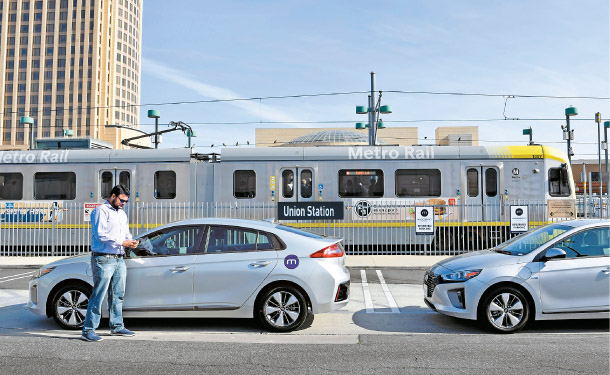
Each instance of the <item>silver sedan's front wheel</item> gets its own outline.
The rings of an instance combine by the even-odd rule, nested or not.
[[[300,291],[293,287],[287,286],[280,286],[267,291],[261,298],[257,308],[258,318],[262,325],[267,329],[271,331],[282,332],[292,331],[302,325],[306,318],[308,311],[307,305],[304,297]]]
[[[520,330],[526,325],[530,311],[528,301],[524,295],[517,289],[510,287],[505,287],[496,290],[488,294],[484,301],[483,309],[480,313],[480,319],[484,321],[488,327],[497,332],[506,333],[512,333]]]
[[[68,286],[62,288],[55,293],[52,302],[52,311],[53,317],[58,325],[65,329],[71,329],[73,330],[82,329],[86,315],[89,299],[91,292],[88,288],[78,285]]]

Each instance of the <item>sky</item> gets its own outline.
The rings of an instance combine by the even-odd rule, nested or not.
[[[366,105],[371,85],[370,72],[375,71],[377,90],[383,91],[382,104],[392,106],[392,113],[382,116],[387,127],[400,126],[417,127],[421,144],[434,143],[434,130],[440,126],[479,126],[480,145],[526,145],[529,139],[521,130],[532,126],[534,142],[566,150],[561,128],[565,123],[565,107],[576,106],[579,115],[572,117],[574,159],[597,159],[597,125],[594,120],[595,113],[600,111],[603,121],[610,120],[610,8],[608,0],[565,1],[561,0],[465,1],[443,0],[349,1],[279,0],[235,1],[183,0],[177,1],[145,0],[143,9],[141,107],[140,121],[143,131],[154,131],[154,120],[147,118],[148,109],[160,110],[160,129],[166,129],[168,121],[182,121],[192,126],[198,136],[192,140],[197,152],[222,152],[223,145],[255,143],[255,128],[316,127],[344,127],[352,130],[357,122],[367,122],[366,115],[356,115],[355,105]],[[162,148],[186,147],[186,138],[181,132],[164,135]],[[356,94],[229,101],[216,100],[293,96],[352,92]],[[490,94],[498,96],[423,94],[414,92]],[[518,96],[546,96],[571,98],[524,98]],[[200,102],[192,104],[162,104],[177,102]]]

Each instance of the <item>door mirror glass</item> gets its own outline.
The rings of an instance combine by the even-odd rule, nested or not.
[[[557,248],[552,248],[548,250],[547,249],[544,259],[547,260],[557,259],[566,258],[566,253],[564,250]]]

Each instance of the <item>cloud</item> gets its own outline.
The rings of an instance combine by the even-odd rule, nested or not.
[[[202,96],[213,99],[222,100],[240,98],[244,97],[237,93],[228,89],[207,84],[199,81],[181,71],[175,69],[158,63],[150,59],[142,58],[142,68],[148,73],[162,79],[192,90]],[[258,101],[236,101],[227,103],[243,110],[249,114],[255,116],[259,120],[281,122],[297,122],[300,121],[287,114],[271,106],[263,104]],[[292,125],[298,127],[298,123]]]

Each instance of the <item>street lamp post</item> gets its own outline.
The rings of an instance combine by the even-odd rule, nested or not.
[[[34,149],[34,126],[33,128],[34,121],[32,117],[24,116],[22,116],[20,120],[23,125],[28,124],[30,128],[30,150]]]
[[[577,108],[570,106],[571,107],[565,109],[567,132],[567,138],[565,135],[565,131],[564,133],[564,137],[567,141],[567,147],[568,159],[571,165],[572,148],[571,150],[571,140],[573,140],[573,133],[570,128],[570,117],[574,116],[579,114],[578,113]]]
[[[387,105],[381,106],[381,100],[382,94],[381,90],[376,104],[375,101],[375,73],[371,71],[371,93],[370,93],[367,107],[363,106],[356,106],[356,114],[368,114],[369,121],[367,126],[365,126],[361,123],[356,123],[356,129],[362,129],[365,127],[369,127],[369,145],[372,146],[376,145],[376,138],[377,128],[381,129],[386,128],[379,117],[379,113],[387,114],[392,112],[391,107]]]
[[[602,174],[601,161],[601,115],[598,111],[595,115],[595,120],[598,126],[598,145],[597,149],[598,153],[598,179],[600,186],[599,185],[600,205],[600,211],[601,213],[602,206],[603,184]]]
[[[608,130],[610,127],[610,121],[606,121],[605,123],[604,121],[604,149],[606,156],[606,178],[608,178],[608,181],[606,181],[606,194],[610,199],[610,174],[608,171]]]
[[[157,110],[148,110],[148,118],[154,118],[155,120],[155,133],[159,132],[158,127],[158,123],[160,116],[160,112]],[[155,149],[158,149],[159,140],[158,135],[159,134],[154,134],[154,139]]]

